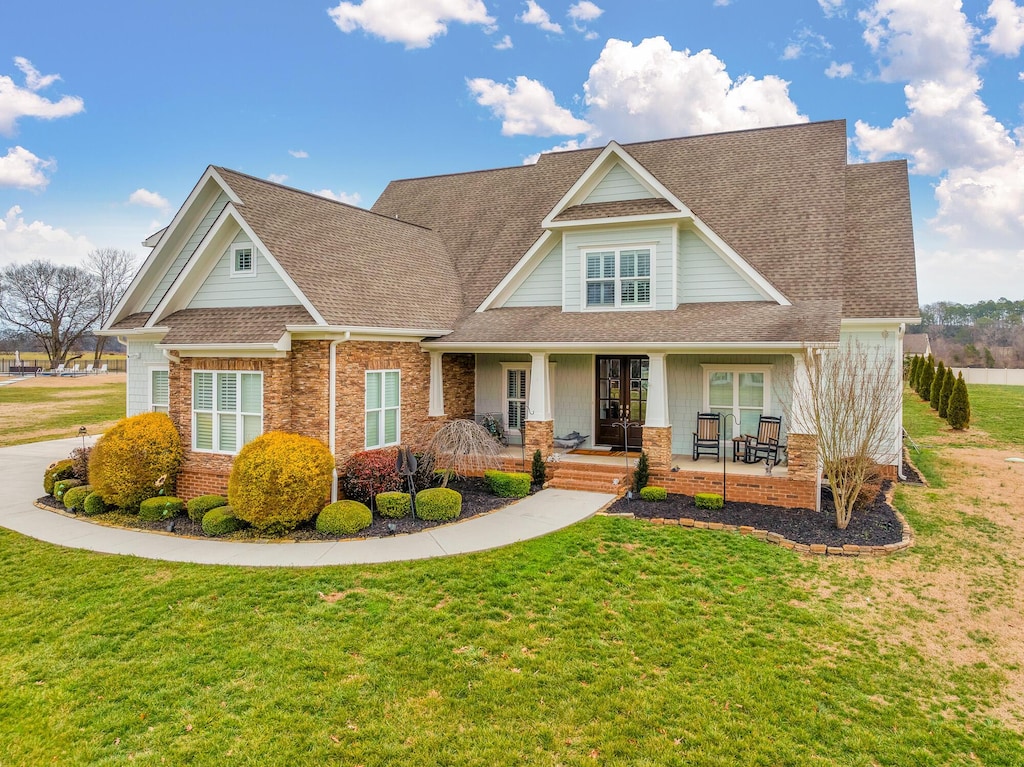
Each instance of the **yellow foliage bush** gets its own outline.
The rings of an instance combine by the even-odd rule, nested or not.
[[[89,483],[107,504],[130,510],[137,510],[142,501],[159,494],[162,487],[166,494],[172,494],[183,457],[180,438],[172,421],[166,413],[150,412],[122,419],[103,435],[94,447],[89,460]]]
[[[287,432],[268,432],[246,445],[235,459],[228,484],[228,502],[237,517],[263,532],[281,533],[311,519],[323,508],[330,493],[334,459],[326,445],[319,440]]]

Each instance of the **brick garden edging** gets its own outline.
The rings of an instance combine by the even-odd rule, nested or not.
[[[706,522],[689,518],[676,519],[654,518],[647,521],[654,525],[664,525],[732,532],[750,536],[785,549],[807,554],[824,556],[875,557],[887,556],[907,549],[914,545],[914,532],[900,511],[893,509],[894,513],[902,526],[902,538],[900,542],[878,546],[864,546],[853,544],[848,544],[841,546],[828,546],[824,544],[801,544],[788,539],[780,534],[747,526],[734,525],[716,522]],[[886,496],[886,503],[891,507],[895,487],[891,487]],[[617,516],[635,516],[630,514]]]

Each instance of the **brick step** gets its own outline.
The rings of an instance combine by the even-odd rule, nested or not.
[[[590,464],[568,463],[561,463],[548,467],[548,474],[563,475],[610,476],[622,476],[628,472],[623,465]]]
[[[613,474],[609,473],[595,474],[575,473],[559,473],[549,478],[547,486],[563,489],[618,493],[622,492],[629,486],[624,473]],[[617,485],[612,481],[616,479],[620,480]]]

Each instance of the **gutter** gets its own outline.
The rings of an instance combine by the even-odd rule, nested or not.
[[[336,380],[337,368],[336,351],[338,344],[349,341],[351,335],[351,331],[344,331],[344,338],[332,340],[329,346],[329,448],[334,462],[332,472],[331,503],[338,501],[338,472],[335,454],[336,450],[336,407],[337,401]]]

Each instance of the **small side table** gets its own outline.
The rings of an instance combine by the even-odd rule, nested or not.
[[[738,436],[732,438],[733,447],[732,456],[732,461],[735,462],[741,461],[746,463],[746,456],[747,436]]]

